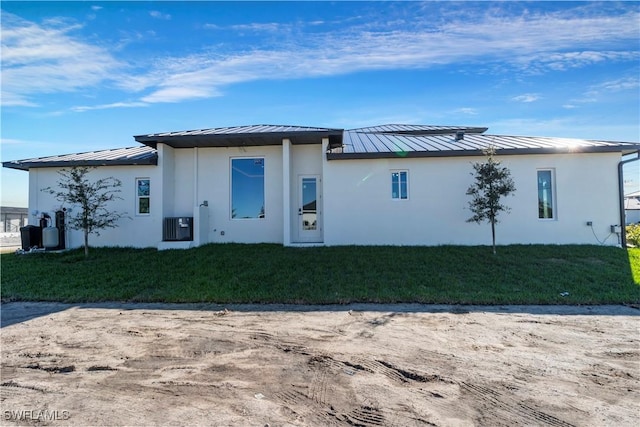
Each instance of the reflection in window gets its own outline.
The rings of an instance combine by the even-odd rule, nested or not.
[[[150,214],[150,178],[136,178],[136,214],[141,215],[146,215]]]
[[[553,187],[552,178],[552,170],[540,170],[537,172],[538,186],[538,211],[540,219],[554,219],[554,212]]]
[[[309,230],[313,231],[317,230],[317,182],[315,177],[308,178],[302,178],[302,201],[303,205],[301,211],[303,224],[303,230]]]
[[[231,217],[235,219],[253,219],[265,217],[264,164],[264,158],[240,158],[236,159],[231,159],[231,200],[232,204]]]
[[[391,173],[392,187],[392,199],[396,199],[401,200],[408,199],[408,171],[395,171]]]

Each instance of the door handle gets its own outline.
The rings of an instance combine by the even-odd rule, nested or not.
[[[299,208],[298,213],[299,216],[303,215],[302,214],[302,208]]]

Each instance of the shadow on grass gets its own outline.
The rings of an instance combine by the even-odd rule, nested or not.
[[[193,311],[215,312],[224,311],[250,313],[288,312],[303,313],[319,312],[332,313],[364,312],[405,313],[448,313],[462,315],[472,313],[487,313],[549,315],[568,315],[630,316],[635,317],[640,316],[640,305],[491,305],[468,305],[422,304],[409,303],[391,304],[355,303],[340,305],[331,304],[325,305],[265,304],[222,304],[200,303],[126,303],[112,302],[90,303],[22,302],[2,303],[1,310],[1,324],[2,328],[60,312],[73,308],[124,311],[136,310]]]

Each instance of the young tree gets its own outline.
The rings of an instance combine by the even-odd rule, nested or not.
[[[121,181],[113,177],[104,178],[91,183],[86,177],[92,168],[84,166],[74,167],[68,170],[64,169],[58,172],[62,177],[57,183],[58,187],[54,189],[49,187],[42,190],[55,196],[58,201],[79,207],[78,211],[74,209],[72,214],[67,215],[69,228],[84,231],[84,250],[85,258],[88,257],[88,235],[94,233],[99,236],[99,230],[107,228],[115,228],[119,219],[127,214],[108,210],[107,204],[116,199],[123,199],[116,194],[120,192]]]
[[[502,167],[500,162],[495,159],[495,148],[491,146],[484,151],[486,161],[473,163],[474,172],[470,174],[475,177],[475,181],[468,189],[466,194],[472,196],[472,200],[469,203],[469,208],[474,215],[466,221],[479,223],[486,221],[491,224],[493,253],[496,254],[495,224],[498,222],[498,214],[502,211],[508,212],[510,208],[501,203],[501,198],[515,192],[515,185],[511,177],[510,169]]]

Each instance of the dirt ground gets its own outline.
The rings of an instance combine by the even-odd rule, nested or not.
[[[501,307],[397,305],[362,305],[317,307],[178,305],[2,303],[0,399],[3,425],[241,425],[262,426],[297,425],[412,426],[525,425],[548,426],[636,426],[640,417],[640,309],[625,306],[563,307],[512,306]]]

